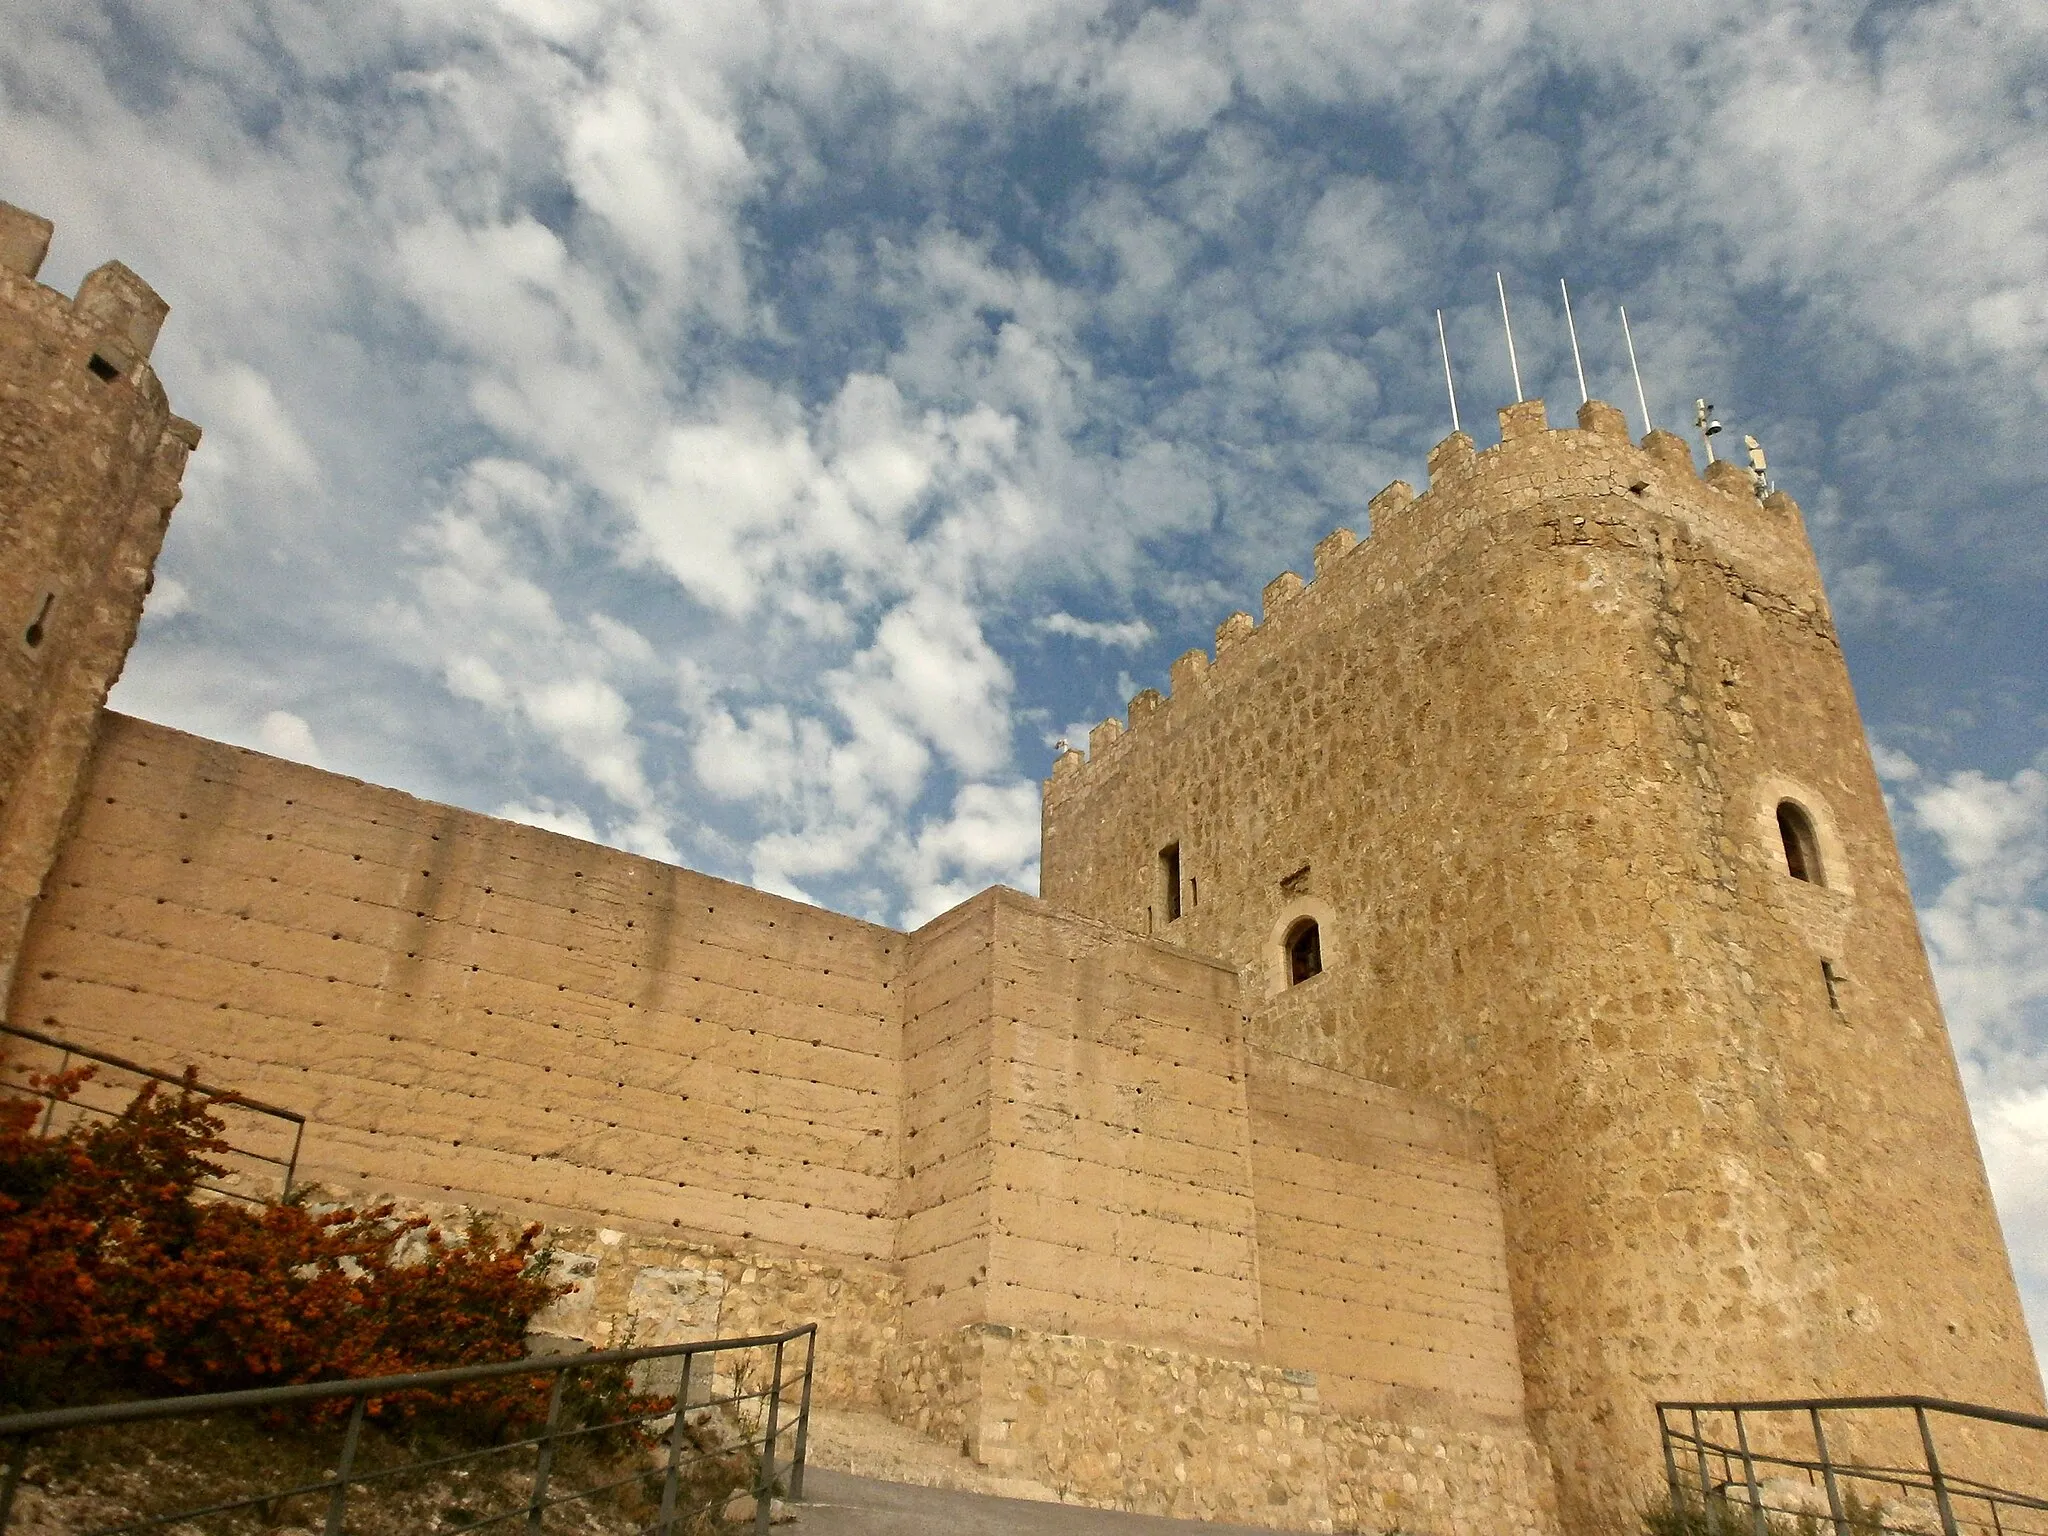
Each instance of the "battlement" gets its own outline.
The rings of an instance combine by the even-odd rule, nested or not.
[[[1476,521],[1494,516],[1607,499],[1620,514],[1637,508],[1675,516],[1699,536],[1752,564],[1789,531],[1803,552],[1803,529],[1796,501],[1780,490],[1759,503],[1752,475],[1737,464],[1716,460],[1702,476],[1687,440],[1661,428],[1634,442],[1621,409],[1596,399],[1581,406],[1575,427],[1551,428],[1544,401],[1535,398],[1499,410],[1501,442],[1481,451],[1462,430],[1438,442],[1427,455],[1428,483],[1420,494],[1407,481],[1395,480],[1369,500],[1367,536],[1339,527],[1315,544],[1311,578],[1286,570],[1263,587],[1260,616],[1240,610],[1227,616],[1216,630],[1213,650],[1190,649],[1170,664],[1168,690],[1144,689],[1129,702],[1126,718],[1109,717],[1090,730],[1086,753],[1071,747],[1057,755],[1044,790],[1050,803],[1093,783],[1096,769],[1172,730],[1178,709],[1201,697],[1216,671],[1257,665],[1321,604],[1357,584],[1398,585],[1420,579]],[[1578,526],[1555,528],[1555,542],[1580,542],[1588,514],[1559,511]],[[1621,521],[1611,513],[1595,521]]]

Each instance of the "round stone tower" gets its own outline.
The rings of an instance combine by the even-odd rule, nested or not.
[[[50,222],[0,202],[0,999],[7,997],[22,933],[60,842],[104,703],[133,639],[187,456],[199,440],[198,428],[174,415],[147,359],[169,306],[127,267],[112,261],[86,276],[74,300],[35,281],[52,233]]]
[[[1698,474],[1686,443],[1666,432],[1632,443],[1619,411],[1594,402],[1572,430],[1551,430],[1536,401],[1501,412],[1503,442],[1481,454],[1460,434],[1433,451],[1426,495],[1398,483],[1374,499],[1369,540],[1340,531],[1318,546],[1313,582],[1285,574],[1267,587],[1263,621],[1240,614],[1174,666],[1171,698],[1148,692],[1055,766],[1044,804],[1044,895],[1050,902],[1234,960],[1246,979],[1254,1043],[1478,1109],[1494,1124],[1530,1425],[1553,1456],[1566,1525],[1621,1515],[1661,1478],[1653,1401],[1917,1392],[2041,1411],[2039,1378],[1876,775],[1798,507],[1729,464]]]

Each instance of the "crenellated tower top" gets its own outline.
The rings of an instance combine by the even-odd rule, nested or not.
[[[1624,495],[1645,511],[1675,516],[1699,537],[1751,562],[1770,551],[1810,568],[1800,510],[1782,490],[1759,501],[1753,476],[1735,464],[1716,460],[1701,477],[1689,444],[1675,433],[1656,429],[1634,445],[1621,410],[1598,399],[1581,406],[1576,429],[1550,429],[1543,400],[1533,399],[1499,410],[1501,441],[1482,452],[1464,431],[1443,438],[1427,455],[1428,484],[1420,496],[1407,481],[1394,480],[1368,502],[1368,537],[1338,527],[1315,545],[1311,580],[1287,570],[1264,586],[1259,616],[1234,611],[1217,627],[1213,649],[1191,649],[1171,663],[1167,690],[1144,689],[1129,701],[1125,718],[1106,718],[1090,731],[1086,752],[1071,747],[1057,755],[1044,790],[1049,803],[1086,788],[1095,768],[1172,731],[1178,709],[1201,695],[1216,669],[1253,669],[1289,643],[1298,618],[1359,585],[1421,579],[1452,536],[1475,516],[1512,511],[1538,497],[1584,525],[1586,513],[1565,510],[1565,505]],[[1825,612],[1816,572],[1803,581],[1816,609]]]
[[[54,229],[49,220],[0,202],[0,505],[8,514],[0,520],[0,998],[6,995],[22,933],[59,844],[94,742],[104,701],[131,647],[187,457],[199,442],[199,428],[174,414],[149,359],[170,307],[146,282],[117,260],[91,271],[71,298],[37,281]]]

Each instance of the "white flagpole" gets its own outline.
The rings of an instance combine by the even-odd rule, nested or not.
[[[1590,398],[1586,383],[1575,326],[1569,301],[1568,289],[1564,279],[1560,278],[1560,285],[1577,374],[1582,396],[1582,404],[1589,402]]]
[[[1637,390],[1646,433],[1654,429],[1651,421],[1625,308],[1625,306],[1618,306],[1626,340],[1635,384]]]
[[[1498,270],[1496,276],[1503,316],[1517,401],[1520,404],[1524,398],[1512,335],[1502,274]]]
[[[1442,314],[1440,308],[1436,313],[1436,317],[1453,425],[1454,433],[1461,431],[1454,386]]]

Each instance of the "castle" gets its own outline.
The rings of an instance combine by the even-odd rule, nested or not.
[[[818,1318],[822,1401],[870,1405],[999,1467],[1089,1502],[1290,1527],[1543,1535],[1616,1515],[1656,1481],[1654,1399],[1917,1391],[2041,1412],[2041,1385],[1853,693],[1797,506],[1661,431],[1633,442],[1619,411],[1594,401],[1556,430],[1538,400],[1504,409],[1498,447],[1455,433],[1430,453],[1425,493],[1396,482],[1371,501],[1369,538],[1339,531],[1200,650],[1055,763],[1044,793],[1043,899],[992,889],[907,935],[659,863],[107,713],[196,428],[174,416],[147,359],[167,306],[126,267],[104,265],[69,299],[35,281],[51,226],[0,204],[0,987],[11,1022],[226,1082],[308,1115],[303,1167],[330,1188],[551,1222],[576,1289],[550,1319],[567,1336],[644,1342]]]

